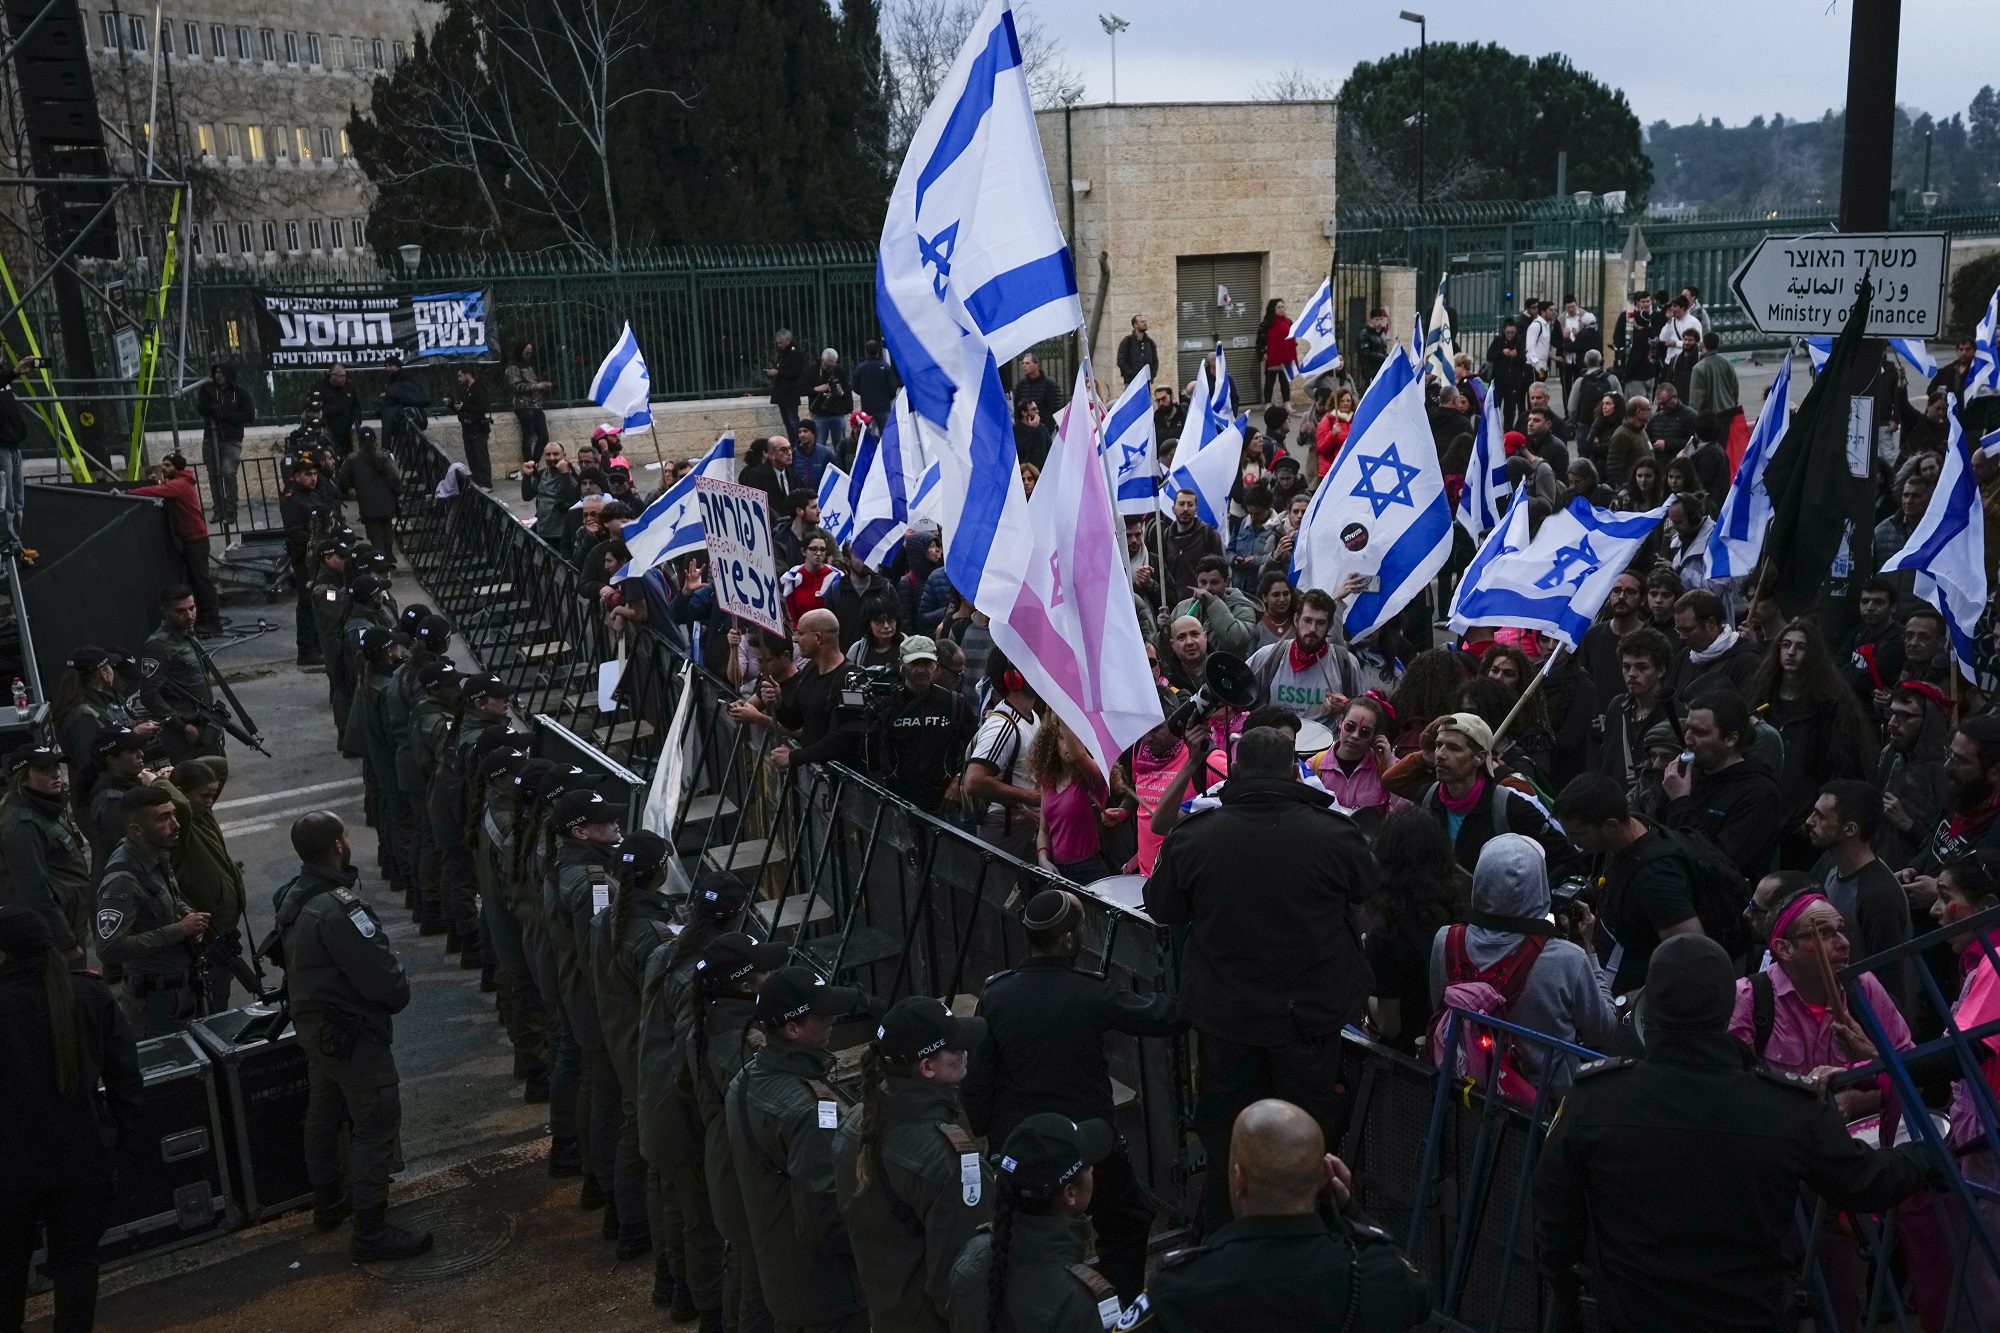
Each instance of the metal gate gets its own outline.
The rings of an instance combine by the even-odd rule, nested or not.
[[[1256,330],[1262,314],[1262,254],[1180,257],[1177,261],[1177,309],[1176,313],[1177,387],[1192,381],[1203,356],[1211,352],[1218,341],[1223,342],[1228,370],[1234,384],[1236,402],[1240,407],[1260,400],[1261,386],[1257,380],[1259,350],[1256,346]]]

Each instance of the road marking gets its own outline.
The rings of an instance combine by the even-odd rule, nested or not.
[[[361,803],[365,798],[365,793],[357,793],[314,804],[303,805],[273,812],[263,812],[252,816],[247,820],[220,824],[223,835],[237,835],[265,831],[276,828],[287,819],[313,812]]]
[[[364,783],[361,777],[345,779],[246,797],[237,798],[216,802],[215,810],[232,809],[326,791],[360,786]]]

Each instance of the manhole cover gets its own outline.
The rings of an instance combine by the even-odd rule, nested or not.
[[[458,1276],[493,1262],[512,1241],[516,1222],[510,1213],[495,1211],[463,1211],[444,1201],[433,1201],[406,1210],[392,1209],[389,1220],[399,1225],[430,1230],[434,1237],[431,1251],[408,1260],[375,1262],[361,1265],[369,1274],[393,1282],[431,1281]]]

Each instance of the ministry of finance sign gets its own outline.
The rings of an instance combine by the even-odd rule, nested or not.
[[[1863,276],[1875,285],[1865,334],[1874,337],[1941,337],[1949,240],[1947,233],[1885,233],[1821,233],[1792,238],[1765,237],[1731,276],[1730,286],[1755,325],[1766,334],[1837,335],[1845,326]]]
[[[309,295],[260,290],[255,292],[260,338],[267,370],[374,366],[393,359],[409,364],[433,358],[484,358],[493,354],[488,315],[489,294],[484,290],[407,295]]]

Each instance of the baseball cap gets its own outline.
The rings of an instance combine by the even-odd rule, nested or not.
[[[427,689],[434,688],[440,684],[456,681],[459,673],[455,665],[447,660],[437,659],[425,663],[419,669],[418,675],[420,684]]]
[[[460,690],[461,698],[467,701],[490,697],[505,698],[511,697],[513,690],[497,675],[487,673],[467,676],[462,680]]]
[[[749,890],[740,877],[729,871],[713,871],[703,875],[695,884],[692,898],[699,911],[712,919],[720,921],[732,919],[742,911],[749,899]]]
[[[68,665],[73,669],[80,672],[89,672],[97,670],[110,661],[110,655],[105,649],[92,645],[84,645],[76,648],[68,661]]]
[[[897,1061],[914,1062],[945,1050],[972,1051],[984,1040],[987,1025],[984,1019],[955,1016],[942,1000],[926,996],[906,996],[893,1005],[878,1026],[875,1039],[877,1047],[884,1056]]]
[[[862,992],[855,988],[829,985],[811,968],[790,966],[773,970],[758,993],[754,1017],[761,1023],[772,1026],[810,1014],[841,1016],[859,1011],[865,1002]]]
[[[26,767],[49,769],[60,767],[64,761],[61,751],[53,747],[42,745],[17,748],[8,757],[8,766],[10,770]]]
[[[628,833],[616,848],[616,867],[620,873],[641,881],[660,867],[666,859],[668,843],[659,835],[644,829]]]
[[[432,615],[422,620],[415,631],[416,636],[427,646],[435,650],[440,649],[448,642],[453,630],[452,622],[446,617],[439,615]]]
[[[583,769],[575,765],[555,764],[540,779],[534,793],[537,803],[546,805],[553,802],[579,782],[587,780]]]
[[[501,775],[518,772],[528,761],[527,756],[519,749],[501,748],[488,753],[478,764],[478,773],[490,782]]]
[[[901,662],[906,665],[916,661],[928,660],[934,663],[939,659],[936,641],[928,636],[914,635],[904,638],[901,647]]]
[[[377,594],[388,585],[374,573],[365,570],[356,574],[349,580],[348,590],[352,597],[363,598]]]
[[[134,730],[124,727],[115,727],[102,732],[91,744],[90,751],[93,758],[102,761],[121,751],[128,750],[143,752],[145,742]]]
[[[431,608],[421,603],[416,603],[404,607],[399,617],[399,628],[405,632],[415,634],[424,622],[434,614]]]
[[[566,791],[554,804],[551,820],[553,828],[560,833],[566,833],[580,826],[595,823],[616,823],[619,817],[620,809],[596,791],[587,788]]]
[[[529,758],[514,774],[516,785],[524,791],[531,793],[536,790],[543,779],[559,770],[559,766],[552,761],[544,758]]]
[[[773,972],[784,967],[789,957],[789,947],[780,943],[763,943],[742,932],[730,932],[717,937],[707,945],[697,963],[697,972],[708,979],[718,978],[725,983],[732,983],[755,971]]]
[[[1439,729],[1449,729],[1461,733],[1480,750],[1490,752],[1492,748],[1492,731],[1489,725],[1476,714],[1461,712],[1446,715]]]
[[[364,654],[373,654],[385,650],[394,642],[396,637],[394,632],[382,626],[370,625],[362,628],[357,637],[358,646]]]
[[[1076,1123],[1057,1113],[1039,1113],[1026,1117],[1007,1137],[996,1162],[997,1175],[1019,1198],[1047,1198],[1077,1175],[1083,1167],[1101,1162],[1116,1146],[1115,1134],[1105,1121],[1094,1119]]]

